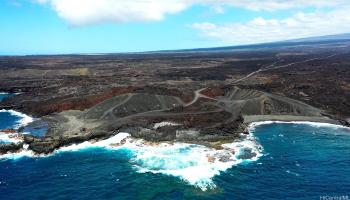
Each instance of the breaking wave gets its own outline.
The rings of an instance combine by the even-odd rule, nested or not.
[[[135,154],[131,161],[140,173],[147,173],[145,172],[164,174],[178,177],[192,185],[196,186],[203,190],[212,189],[216,187],[213,181],[213,177],[228,169],[245,161],[256,161],[262,154],[262,147],[251,137],[243,140],[234,142],[230,144],[224,144],[222,150],[218,150],[199,145],[182,143],[168,144],[162,144],[155,146],[148,146],[136,149]]]
[[[261,122],[254,122],[249,125],[249,129],[250,131],[254,131],[255,129],[255,127],[268,124],[287,124],[304,125],[308,125],[317,128],[324,128],[341,129],[350,129],[349,127],[342,126],[342,125],[326,123],[318,122],[300,121],[288,121],[290,122],[284,121],[263,121]]]
[[[300,124],[304,124],[316,127],[347,128],[342,126],[324,123],[308,122],[291,122],[269,121],[251,123],[249,127],[251,134],[241,134],[240,138],[231,143],[221,145],[222,149],[216,149],[200,145],[176,142],[172,143],[154,143],[145,141],[141,139],[134,139],[127,133],[120,133],[108,139],[100,141],[89,141],[60,148],[48,157],[63,152],[71,152],[95,148],[102,148],[112,150],[126,149],[131,153],[131,157],[129,161],[138,173],[148,173],[169,175],[177,177],[188,183],[197,187],[203,190],[211,189],[216,187],[213,178],[226,170],[244,162],[251,162],[256,161],[262,156],[263,149],[252,134],[254,131],[255,127],[266,124],[281,123]],[[17,159],[23,157],[39,157],[48,155],[34,155],[33,151],[24,150],[18,153],[8,154],[0,156],[3,159]],[[25,120],[30,121],[30,117]]]
[[[20,118],[17,122],[17,123],[13,128],[17,129],[23,126],[25,126],[34,121],[35,120],[31,117],[23,113],[16,111],[12,110],[8,110],[2,109],[1,111],[0,109],[0,113],[2,113],[6,112],[13,116],[19,117]]]
[[[84,149],[95,148],[103,148],[113,150],[126,149],[131,152],[131,157],[130,162],[138,173],[151,173],[168,175],[178,177],[184,181],[201,189],[204,191],[216,187],[213,181],[213,177],[228,169],[245,161],[256,161],[262,154],[262,147],[258,144],[253,136],[241,134],[241,139],[229,144],[223,144],[221,150],[218,150],[200,145],[183,143],[153,143],[145,141],[141,139],[132,139],[128,133],[120,133],[108,139],[96,142],[87,141],[83,143],[63,147],[55,151],[51,156],[58,153],[79,151]],[[22,152],[0,156],[0,158],[11,159],[17,159],[23,157],[41,157],[28,150],[23,150]]]
[[[2,155],[0,155],[0,160],[3,159],[10,159],[14,160],[23,158],[24,157],[42,157],[44,156],[39,156],[34,154],[34,152],[27,150],[22,150],[22,151],[14,153],[9,153]]]
[[[32,122],[33,122],[33,118],[25,114],[12,110],[8,110],[2,109],[1,111],[0,109],[0,113],[6,113],[5,117],[2,118],[2,120],[6,120],[10,121],[8,122],[10,126],[7,128],[8,127],[4,127],[2,128],[9,129],[15,129],[10,131],[12,132],[5,132],[5,130],[2,131],[4,132],[0,132],[0,144],[6,144],[13,143],[17,144],[23,141],[23,139],[17,131],[19,128],[27,125]],[[21,134],[25,134],[27,133],[23,133]]]
[[[0,144],[3,143],[7,144],[8,143],[14,143],[16,144],[22,142],[22,139],[18,137],[18,134],[16,133],[9,134],[1,133],[0,131]]]

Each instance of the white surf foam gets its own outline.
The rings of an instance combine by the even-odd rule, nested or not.
[[[122,140],[127,138],[130,137],[130,134],[126,133],[120,133],[108,139],[96,142],[87,141],[79,144],[74,144],[69,146],[63,147],[62,147],[54,152],[58,153],[61,152],[74,151],[78,151],[83,149],[100,147],[105,148],[114,148],[110,145],[115,144],[120,144]]]
[[[72,151],[78,151],[83,149],[99,147],[116,150],[122,148],[128,148],[132,153],[132,157],[130,161],[135,168],[140,173],[146,173],[163,174],[178,177],[190,184],[198,187],[203,190],[214,188],[215,184],[213,181],[213,177],[240,163],[254,161],[258,160],[262,155],[263,150],[252,134],[246,135],[242,134],[241,139],[237,140],[232,143],[222,145],[223,149],[219,150],[214,149],[199,145],[180,143],[152,143],[146,142],[140,139],[132,139],[128,133],[120,133],[108,139],[96,142],[88,141],[80,144],[76,144],[61,148],[54,153]],[[343,126],[324,123],[306,122],[292,122],[266,121],[264,122],[258,122],[250,124],[250,129],[263,124],[281,123],[304,124],[320,127],[344,128]],[[0,157],[0,158],[15,159],[25,156],[30,157],[36,156],[30,151],[24,149],[21,153],[7,154]]]
[[[154,146],[131,143],[126,143],[125,146],[132,150],[134,154],[134,156],[131,161],[138,172],[143,173],[149,172],[150,173],[170,175],[178,177],[192,185],[196,186],[205,191],[205,190],[216,187],[213,181],[213,177],[228,169],[245,161],[256,161],[262,154],[262,149],[252,136],[242,136],[243,138],[239,141],[223,145],[224,149],[222,150],[218,150],[199,145],[180,143],[169,144],[167,143],[161,143]],[[250,150],[251,155],[245,155],[249,157],[246,160],[241,158],[243,150]]]
[[[181,125],[173,122],[158,122],[160,123],[155,123],[153,128],[155,129],[166,126],[176,126]]]
[[[342,129],[350,129],[349,127],[347,127],[340,125],[327,123],[319,122],[300,121],[299,121],[263,121],[259,122],[254,122],[249,125],[249,129],[250,131],[254,131],[255,127],[267,124],[295,124],[308,125],[313,127],[320,128],[324,127],[325,128]]]
[[[55,151],[54,153],[78,151],[83,149],[94,148],[98,147],[116,150],[121,148],[125,148],[131,151],[132,157],[130,161],[135,168],[140,173],[151,173],[168,175],[178,177],[186,182],[199,188],[205,190],[216,187],[213,181],[213,177],[230,168],[245,161],[256,161],[262,154],[262,147],[256,142],[254,137],[249,135],[242,135],[241,139],[229,144],[224,144],[222,150],[218,150],[199,145],[183,143],[152,143],[139,139],[132,139],[128,133],[120,133],[108,139],[96,142],[87,141],[83,143],[63,147]],[[23,150],[22,152],[14,154],[6,154],[0,158],[15,159],[25,156],[30,157],[36,156],[31,151]],[[241,157],[245,150],[249,150],[251,153],[250,157],[243,159]]]
[[[2,109],[1,108],[0,113],[2,113],[6,112],[13,116],[16,116],[20,118],[12,128],[14,129],[18,129],[23,126],[25,126],[32,122],[33,122],[33,118],[27,115],[13,110],[8,110]],[[13,133],[9,134],[3,133],[0,132],[0,141],[2,141],[6,143],[14,143],[16,144],[21,142],[24,141],[17,136],[19,136],[18,133]],[[23,134],[25,134],[24,132]]]
[[[132,161],[138,172],[143,173],[150,172],[176,176],[191,184],[200,187],[203,191],[204,189],[216,187],[211,178],[230,167],[231,163],[221,163],[217,161],[211,164],[208,160],[208,156],[216,153],[212,150],[198,145],[180,144],[175,144],[170,146],[152,147],[146,147],[135,150],[135,156]]]
[[[14,116],[16,116],[20,118],[17,122],[17,123],[14,128],[17,129],[21,127],[21,126],[25,126],[34,121],[35,120],[31,117],[23,113],[17,111],[11,110],[7,110],[3,109],[1,110],[0,111],[1,112],[7,112]]]
[[[76,144],[61,148],[55,152],[77,151],[88,148],[101,147],[111,149],[115,149],[126,148],[131,151],[133,156],[130,161],[139,173],[149,173],[170,175],[178,177],[190,184],[198,187],[203,190],[215,187],[213,177],[230,168],[245,161],[256,161],[262,154],[262,147],[256,142],[254,137],[250,135],[242,135],[242,139],[229,144],[223,144],[223,150],[218,150],[199,145],[183,143],[152,143],[139,139],[132,139],[128,133],[119,133],[119,134],[106,140],[93,143],[88,141],[80,144]],[[240,157],[244,154],[244,150],[248,150],[252,154],[245,159]]]
[[[22,150],[22,151],[14,153],[9,153],[1,155],[0,156],[0,160],[5,159],[9,159],[14,160],[19,159],[25,157],[38,157],[40,156],[33,154],[35,153],[29,150]]]
[[[16,136],[18,136],[18,133],[16,133],[8,134],[0,132],[0,141],[7,143],[13,143],[17,144],[23,141],[23,140]]]
[[[132,161],[140,173],[150,172],[164,174],[178,177],[192,185],[196,186],[203,190],[211,189],[216,187],[213,181],[213,177],[230,168],[243,162],[244,160],[237,157],[237,155],[240,151],[236,153],[232,153],[228,150],[216,150],[197,145],[182,144],[178,144],[167,148],[151,147],[140,149],[138,149]],[[253,157],[251,160],[257,160],[260,154]],[[223,158],[228,160],[220,160]]]
[[[77,151],[90,148],[102,147],[103,148],[115,148],[109,145],[113,144],[118,143],[125,138],[131,136],[127,133],[121,133],[108,139],[104,140],[94,143],[87,141],[83,143],[78,144],[74,144],[69,146],[62,147],[54,152],[53,154],[46,155],[42,155],[34,154],[34,152],[30,150],[28,150],[28,144],[24,144],[23,146],[23,150],[21,152],[13,153],[9,153],[2,155],[0,155],[0,159],[17,159],[25,157],[46,157],[54,155],[61,152]]]

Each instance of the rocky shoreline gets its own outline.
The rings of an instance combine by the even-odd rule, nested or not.
[[[215,95],[212,92],[208,93],[208,89],[204,88],[195,93],[193,100],[187,103],[177,96],[170,96],[163,93],[128,93],[114,96],[82,111],[76,110],[69,110],[42,116],[41,119],[49,124],[49,130],[44,137],[37,137],[23,133],[23,143],[0,145],[0,154],[12,153],[23,150],[23,146],[37,154],[48,154],[62,147],[87,141],[97,141],[109,138],[121,132],[128,132],[132,137],[143,139],[150,142],[181,142],[199,144],[214,148],[220,148],[220,144],[232,142],[239,137],[242,132],[248,134],[248,125],[253,122],[270,120],[277,121],[312,121],[339,124],[337,121],[324,116],[323,111],[301,102],[284,97],[253,90],[243,89],[233,87]]]

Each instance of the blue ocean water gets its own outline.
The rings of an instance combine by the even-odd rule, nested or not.
[[[264,149],[264,155],[258,161],[245,163],[234,166],[217,176],[213,178],[216,188],[203,191],[197,187],[191,185],[177,177],[160,174],[144,173],[138,173],[132,163],[133,153],[127,149],[111,150],[100,148],[90,148],[72,152],[62,152],[48,157],[36,158],[25,158],[0,161],[0,199],[137,199],[320,199],[320,196],[350,196],[350,130],[333,126],[319,126],[303,124],[295,124],[275,123],[257,126],[252,131]]]
[[[7,129],[12,128],[18,124],[18,123],[21,119],[21,117],[14,115],[12,113],[4,111],[0,111],[0,129]]]
[[[6,112],[3,110],[1,110],[0,113],[0,129],[4,129],[13,128],[13,126],[15,126],[21,118],[10,113],[11,112]],[[7,97],[12,96],[15,94],[1,93],[0,94],[0,101],[1,101]]]
[[[17,94],[7,93],[0,93],[0,101],[3,101],[5,98],[10,97],[15,95]]]
[[[0,130],[7,129],[16,129],[28,123],[30,122],[28,120],[32,121],[31,117],[23,115],[21,113],[11,110],[6,110],[2,109],[4,110],[0,110]],[[48,125],[46,122],[42,122],[38,125],[34,127],[30,126],[25,126],[22,131],[39,137],[43,137],[46,133],[48,129]],[[15,95],[17,94],[1,93],[0,94],[0,101],[4,100],[5,98],[10,97]],[[0,144],[4,143],[8,143],[1,140],[1,134],[0,136]],[[23,119],[26,118],[28,119]]]

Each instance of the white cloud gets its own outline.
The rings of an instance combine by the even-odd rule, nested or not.
[[[182,11],[194,5],[203,5],[208,6],[215,10],[218,14],[224,12],[223,8],[228,6],[237,7],[253,10],[262,10],[269,11],[293,8],[299,8],[311,6],[316,7],[324,7],[341,6],[349,4],[349,0],[266,0],[34,0],[41,4],[49,4],[58,15],[73,25],[85,25],[103,23],[117,23],[134,22],[157,21],[162,20],[168,14],[174,14]]]
[[[245,44],[263,42],[267,42],[304,37],[323,35],[350,32],[350,0],[32,0],[44,5],[48,5],[62,18],[72,25],[77,26],[105,23],[149,22],[163,20],[167,15],[179,13],[195,5],[200,5],[205,6],[211,9],[216,13],[223,13],[228,11],[227,7],[235,7],[242,8],[254,11],[263,11],[268,12],[277,10],[296,9],[311,7],[314,8],[328,8],[326,9],[315,9],[319,12],[311,13],[299,13],[282,20],[278,19],[267,19],[259,17],[246,23],[216,24],[208,22],[192,24],[192,27],[197,30],[205,37],[220,41],[224,44]],[[321,13],[321,10],[329,10],[325,13]]]
[[[219,4],[229,6],[245,8],[251,10],[259,11],[263,10],[267,11],[282,10],[294,8],[315,7],[332,7],[345,5],[350,3],[349,2],[348,0],[198,0],[197,3],[201,3],[200,2],[213,5],[217,5]]]
[[[59,16],[69,22],[70,24],[79,26],[84,25],[103,23],[115,23],[138,22],[157,21],[163,19],[166,14],[173,14],[181,11],[185,9],[190,5],[186,1],[178,0],[36,0],[42,4],[49,3]]]
[[[311,13],[298,13],[290,17],[281,20],[273,19],[256,18],[246,23],[219,24],[215,24],[207,22],[201,23],[196,23],[192,25],[193,28],[199,30],[202,36],[216,40],[226,44],[247,44],[269,42],[292,39],[324,35],[329,35],[343,33],[350,33],[350,6],[346,6],[344,7],[327,12]]]

